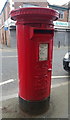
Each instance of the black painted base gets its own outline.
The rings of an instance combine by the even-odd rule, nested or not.
[[[50,97],[47,98],[43,100],[39,101],[27,101],[23,99],[20,97],[19,98],[19,102],[20,108],[24,111],[29,113],[30,114],[38,114],[46,112],[49,108],[50,98]]]

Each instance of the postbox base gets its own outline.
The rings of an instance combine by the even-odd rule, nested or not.
[[[43,100],[37,101],[27,101],[23,99],[20,97],[19,98],[19,105],[22,110],[29,113],[30,114],[38,114],[46,112],[49,108],[49,107],[50,103],[49,105],[50,101],[50,97],[47,98]]]

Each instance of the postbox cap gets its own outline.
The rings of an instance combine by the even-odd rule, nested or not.
[[[48,8],[44,8],[36,7],[37,8],[31,7],[27,7],[29,8],[21,8],[14,10],[11,11],[10,16],[11,14],[11,19],[17,21],[24,21],[31,22],[29,21],[33,22],[37,21],[35,22],[40,21],[38,22],[47,21],[53,21],[58,19],[59,15],[58,11],[56,11],[52,9]]]

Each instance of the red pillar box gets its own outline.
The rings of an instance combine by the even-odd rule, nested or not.
[[[13,10],[11,13],[11,19],[17,21],[16,24],[17,45],[18,55],[18,64],[19,82],[19,101],[21,108],[28,112],[35,113],[36,111],[40,113],[41,112],[46,110],[46,109],[49,105],[50,96],[51,82],[52,63],[52,58],[53,44],[54,28],[53,21],[58,19],[59,14],[58,13],[58,12],[52,9],[44,8],[19,8],[21,9]]]

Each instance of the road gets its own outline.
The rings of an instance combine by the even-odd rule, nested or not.
[[[17,62],[17,53],[16,49],[8,48],[10,49],[2,49],[2,52],[0,49],[0,58],[2,62],[0,66],[1,66],[0,69],[0,77],[2,77],[2,81],[0,81],[0,86],[2,89],[2,95],[3,99],[5,99],[11,97],[15,97],[13,96],[17,95],[18,91],[18,74],[17,65],[18,67]],[[52,87],[56,87],[61,85],[67,83],[68,79],[68,74],[65,70],[64,72],[62,61],[65,54],[68,50],[68,49],[66,46],[65,48],[63,47],[61,48],[54,48],[53,51],[53,63],[52,78]]]

